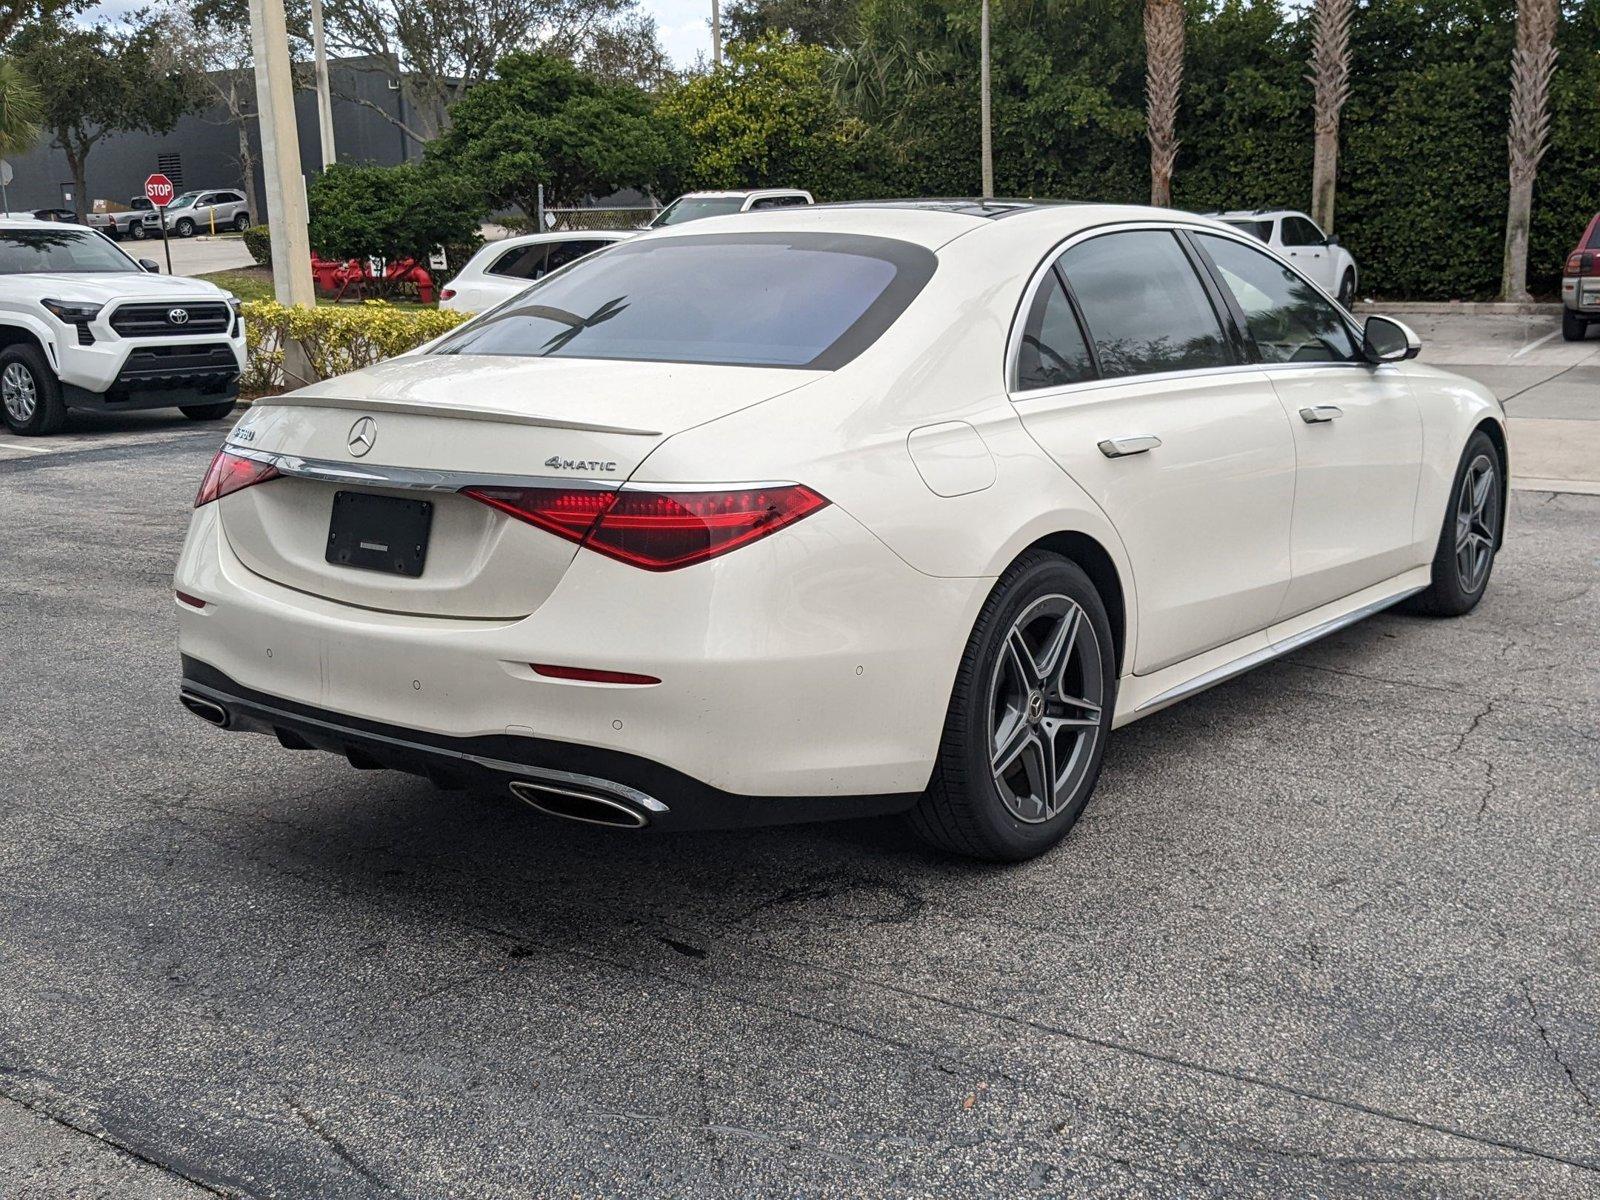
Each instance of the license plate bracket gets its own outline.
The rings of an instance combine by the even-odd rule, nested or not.
[[[334,495],[325,560],[331,564],[415,578],[421,575],[425,565],[433,511],[433,502],[341,490]]]

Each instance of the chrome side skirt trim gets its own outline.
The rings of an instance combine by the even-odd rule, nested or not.
[[[353,728],[276,708],[253,700],[243,702],[237,697],[191,682],[184,682],[183,690],[218,704],[231,714],[237,711],[227,706],[242,704],[247,711],[242,714],[248,720],[257,713],[280,717],[287,723],[310,724],[337,734],[381,742],[424,755],[458,759],[517,777],[543,780],[559,787],[577,787],[623,799],[654,815],[670,812],[667,805],[642,791],[612,780],[548,768],[541,768],[450,749]]]
[[[1378,613],[1425,589],[1423,585],[1409,588],[1395,594],[1367,604],[1205,672],[1152,697],[1138,706],[1135,713],[1145,713],[1172,703],[1234,677],[1262,664],[1292,652],[1337,631]]]

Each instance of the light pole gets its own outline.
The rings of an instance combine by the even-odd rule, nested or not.
[[[982,0],[980,28],[980,56],[981,175],[982,199],[993,199],[994,189],[991,120],[990,50],[990,0]]]
[[[308,234],[308,213],[295,116],[292,71],[283,0],[250,0],[251,29],[275,296],[280,303],[309,307],[315,304]],[[283,347],[285,380],[293,387],[311,381],[309,362],[300,343],[291,340]]]
[[[722,45],[720,7],[720,0],[712,0],[711,18],[713,67],[719,68],[722,64]]]
[[[322,166],[325,170],[336,162],[336,156],[331,99],[331,91],[324,34],[322,0],[311,0],[311,16]]]

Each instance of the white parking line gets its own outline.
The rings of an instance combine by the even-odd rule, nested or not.
[[[1551,332],[1540,338],[1528,343],[1511,355],[1511,360],[1518,358],[1546,342],[1557,336],[1559,330]]]
[[[50,453],[55,448],[47,446],[34,446],[12,442],[0,442],[0,449],[9,449],[20,450],[35,453]]]

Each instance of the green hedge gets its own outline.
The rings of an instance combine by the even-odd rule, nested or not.
[[[246,229],[241,236],[256,265],[267,267],[271,265],[271,248],[269,227],[265,224],[259,224]]]
[[[243,306],[247,343],[247,366],[239,386],[246,395],[278,394],[293,383],[283,376],[283,344],[290,337],[304,345],[317,377],[326,378],[364,367],[420,346],[468,319],[468,314],[438,309],[406,310],[375,300],[352,306],[297,307],[269,301],[247,301]]]

